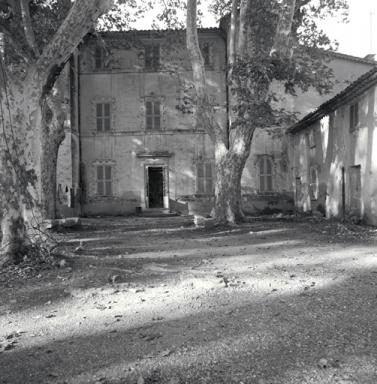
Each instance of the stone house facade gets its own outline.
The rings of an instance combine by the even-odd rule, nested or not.
[[[377,225],[377,66],[351,84],[343,91],[322,105],[318,109],[306,116],[294,126],[289,129],[292,160],[292,174],[294,182],[295,202],[297,209],[304,211],[319,211],[328,217],[349,218],[356,220],[362,220],[368,224]]]
[[[71,109],[70,129],[59,152],[58,187],[65,199],[61,205],[60,215],[121,215],[154,208],[186,211],[195,205],[206,215],[210,211],[214,181],[214,153],[211,141],[196,117],[192,99],[191,70],[185,47],[185,33],[180,31],[137,31],[129,32],[104,33],[100,37],[88,37],[71,60],[70,71]],[[258,130],[255,134],[250,157],[247,162],[242,180],[244,210],[248,213],[278,210],[292,210],[294,193],[292,186],[289,145],[284,127],[272,127],[267,130]],[[199,38],[205,62],[209,90],[220,124],[226,125],[230,95],[226,86],[227,34],[222,28],[199,29]],[[330,63],[337,82],[332,95],[340,91],[352,80],[366,72],[374,65],[374,61],[334,53]],[[284,99],[285,107],[303,116],[326,100],[330,95],[320,96],[313,89],[296,97],[288,96]],[[277,83],[276,90],[284,94]]]

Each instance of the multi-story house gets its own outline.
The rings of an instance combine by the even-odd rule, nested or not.
[[[59,156],[58,189],[63,205],[69,205],[86,215],[104,215],[127,214],[150,208],[181,209],[183,203],[194,199],[208,214],[210,208],[214,185],[214,155],[212,142],[195,116],[195,106],[192,102],[193,89],[190,81],[191,69],[185,46],[185,34],[181,31],[136,31],[132,32],[109,32],[97,37],[88,37],[79,49],[71,64],[71,130],[61,148]],[[288,145],[284,127],[272,128],[257,131],[242,179],[244,208],[246,212],[257,212],[262,210],[293,209],[294,190],[292,186]],[[209,90],[220,124],[226,125],[230,94],[226,86],[227,33],[219,27],[199,30],[199,38],[205,63]],[[366,72],[374,65],[374,61],[333,53],[331,64],[337,82],[332,95],[345,87],[348,82]],[[304,115],[317,107],[331,95],[320,96],[313,89],[296,97],[285,97],[286,108]],[[66,208],[63,213],[70,214]]]

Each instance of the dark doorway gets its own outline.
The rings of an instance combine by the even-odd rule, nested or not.
[[[163,208],[163,167],[148,167],[148,198],[149,208]]]

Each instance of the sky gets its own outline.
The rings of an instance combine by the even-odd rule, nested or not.
[[[329,20],[322,25],[329,36],[336,39],[339,43],[339,47],[338,51],[344,53],[357,56],[364,57],[368,54],[372,53],[377,54],[377,0],[348,0],[350,8],[349,13],[349,22],[346,24],[334,23],[334,20]]]
[[[373,53],[377,54],[377,0],[348,0],[349,7],[349,22],[343,24],[338,22],[333,19],[329,19],[323,23],[323,28],[331,38],[336,39],[339,43],[339,52],[357,56],[364,57],[368,54]],[[208,17],[204,22],[205,26],[215,26],[214,18]],[[371,20],[371,13],[373,18]]]
[[[339,23],[337,20],[329,19],[323,23],[323,28],[329,36],[339,42],[339,52],[360,57],[364,57],[369,54],[373,53],[377,55],[377,0],[348,0],[349,8],[349,23]],[[215,18],[206,11],[203,23],[203,27],[210,27],[217,26]],[[148,29],[148,20],[153,19],[152,14],[150,16],[141,21],[137,27],[139,29]],[[205,5],[206,0],[202,1]]]

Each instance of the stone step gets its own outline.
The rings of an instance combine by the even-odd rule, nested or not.
[[[175,212],[168,209],[162,208],[150,208],[148,209],[142,210],[138,215],[138,216],[143,217],[172,217],[179,216],[178,213]]]

